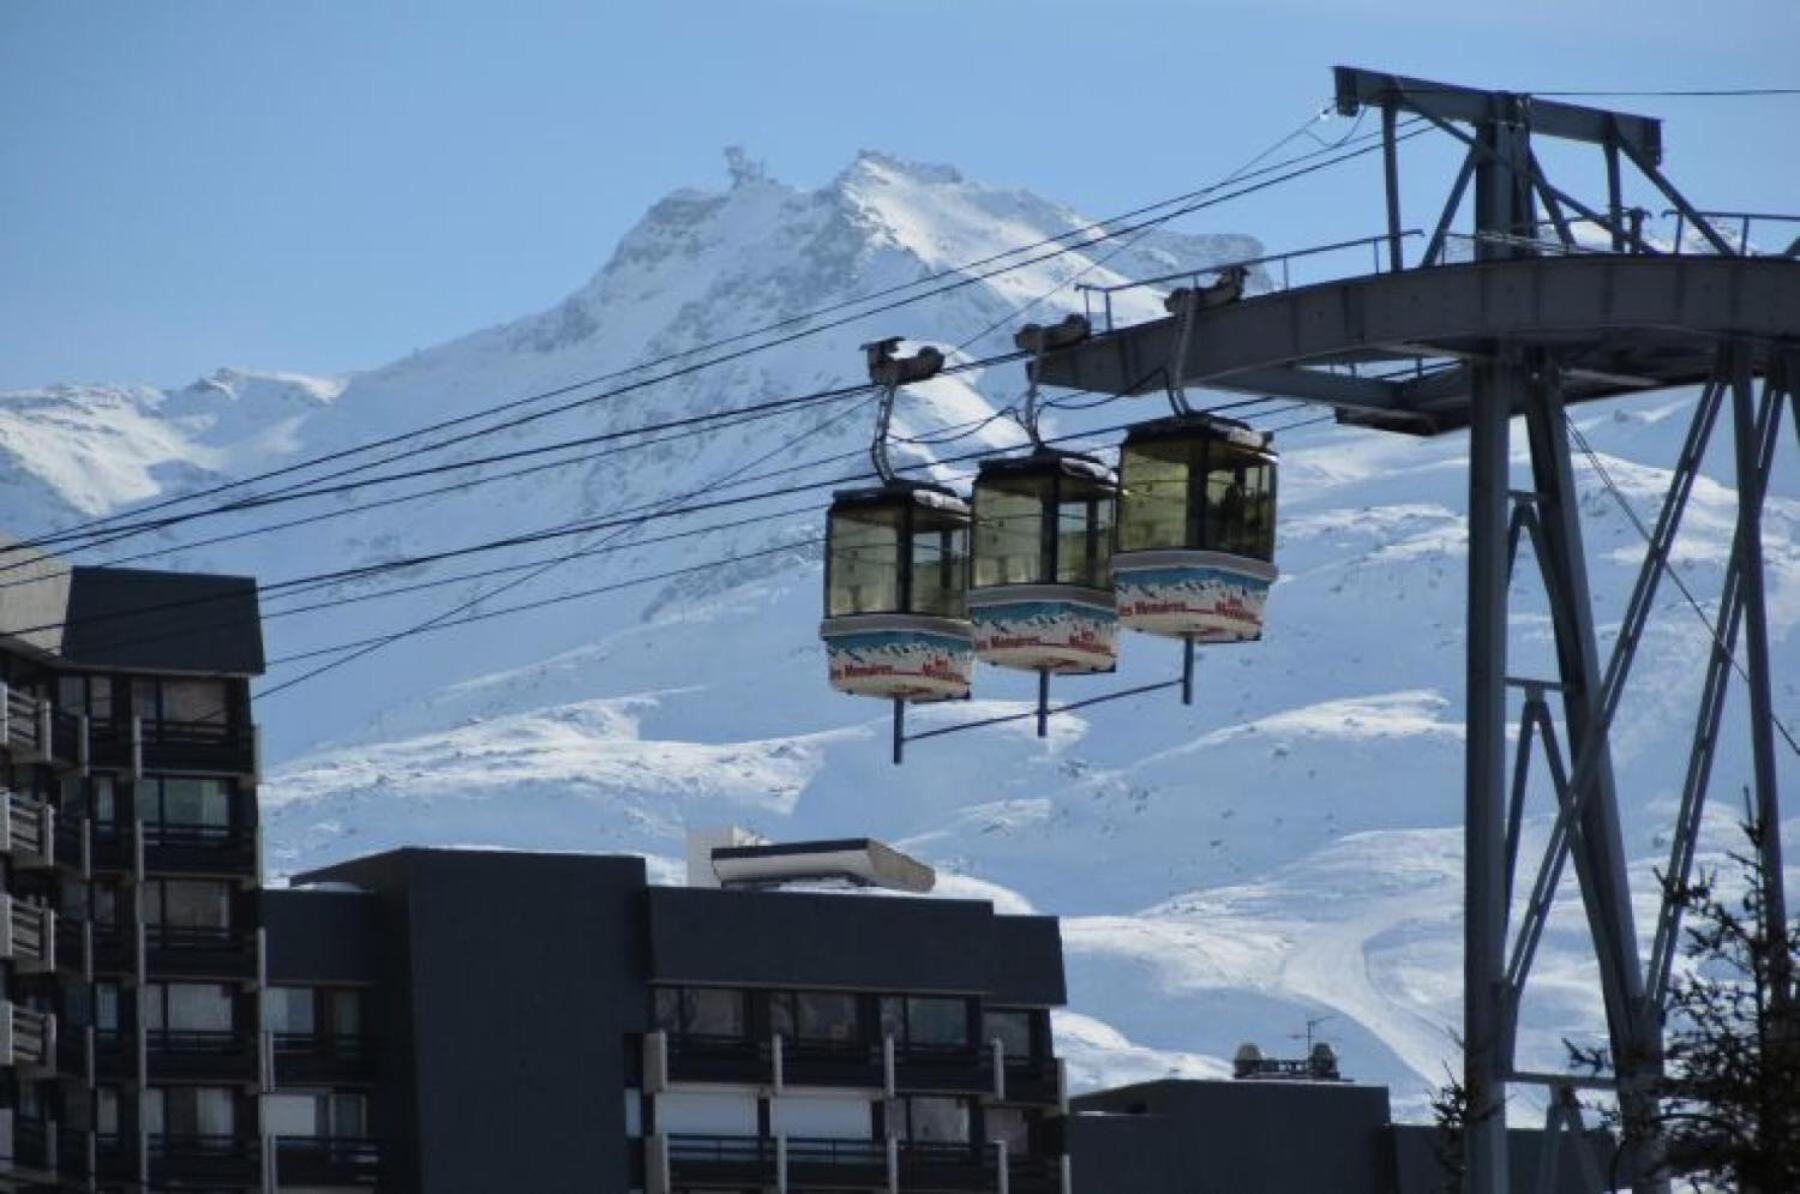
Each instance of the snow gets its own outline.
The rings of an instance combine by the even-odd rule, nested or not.
[[[828,692],[816,630],[820,576],[814,547],[718,566],[711,561],[812,539],[825,492],[653,525],[502,595],[495,577],[267,621],[272,683],[313,667],[283,657],[415,624],[466,601],[487,609],[699,565],[703,571],[405,641],[264,701],[266,863],[275,877],[395,844],[642,852],[659,879],[678,882],[685,827],[740,822],[774,840],[874,834],[937,867],[941,895],[1063,916],[1072,1003],[1056,1024],[1077,1087],[1174,1074],[1217,1076],[1241,1041],[1298,1054],[1290,1036],[1319,1015],[1350,1076],[1395,1084],[1397,1106],[1416,1116],[1454,1051],[1460,992],[1464,438],[1412,439],[1321,425],[1284,435],[1278,581],[1262,643],[1203,650],[1193,707],[1159,691],[1060,715],[1040,742],[1030,720],[913,743],[904,768],[889,765],[886,707]],[[558,387],[567,402],[658,374],[646,362],[791,318],[790,332],[822,325],[804,314],[1087,224],[1086,216],[1023,191],[988,188],[951,170],[867,152],[820,188],[793,187],[735,153],[728,190],[684,189],[656,204],[588,283],[552,308],[345,378],[227,369],[180,391],[84,384],[0,395],[0,526],[26,535]],[[349,495],[283,508],[282,519],[345,513],[287,531],[194,548],[184,543],[265,523],[268,511],[143,536],[90,555],[95,562],[162,548],[147,564],[285,578],[436,550],[696,494],[742,493],[864,473],[870,407],[850,401],[605,455],[570,452],[566,466],[363,512]],[[860,342],[887,335],[963,348],[965,361],[1008,350],[1020,303],[1040,322],[1081,307],[1069,282],[1155,276],[1260,252],[1249,235],[1159,231],[1106,261],[1108,242],[445,451],[456,460],[862,381]],[[1665,585],[1616,728],[1616,763],[1640,932],[1648,934],[1709,634],[1673,586]],[[1603,1025],[1577,897],[1565,885],[1526,1001],[1520,1063],[1558,1069],[1564,1038],[1591,1039]],[[1651,522],[1692,409],[1692,394],[1655,394],[1575,410],[1578,424],[1641,519]],[[1800,490],[1790,457],[1779,460],[1765,524],[1778,713],[1800,725]],[[1577,475],[1603,649],[1616,633],[1643,542],[1582,456]],[[1674,553],[1680,576],[1710,612],[1733,532],[1732,466],[1722,426]],[[895,430],[922,439],[1017,403],[1025,380],[1014,364],[940,378],[902,399]],[[913,731],[1031,709],[1033,678],[979,669],[974,701],[912,711]],[[1554,663],[1542,593],[1525,555],[1514,585],[1513,673],[1549,675]],[[1170,644],[1128,636],[1117,676],[1056,682],[1057,701],[1174,678],[1180,659]],[[1750,770],[1741,695],[1729,707],[1707,849],[1734,845],[1728,823]],[[598,534],[409,573],[410,582],[602,544]],[[1058,433],[1159,414],[1155,398],[1055,416]],[[1018,427],[1001,418],[940,454],[1020,444]],[[1541,784],[1533,789],[1523,858],[1537,857],[1551,804]],[[761,522],[663,544],[644,539],[752,515]],[[1121,320],[1160,314],[1159,294],[1121,295]],[[366,581],[305,595],[306,602],[382,588]],[[1782,779],[1792,793],[1800,772],[1784,754]]]

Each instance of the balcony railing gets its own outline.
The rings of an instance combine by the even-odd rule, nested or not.
[[[376,1067],[376,1042],[373,1037],[357,1034],[338,1034],[326,1035],[282,1032],[272,1034],[273,1063],[276,1083],[279,1087],[366,1081],[374,1078]]]
[[[253,933],[240,929],[157,924],[144,926],[148,971],[158,977],[184,978],[198,977],[248,979],[255,976],[257,965],[256,937]]]
[[[4,815],[5,825],[0,840],[11,853],[15,864],[20,867],[39,868],[51,865],[54,858],[54,812],[48,805],[10,791],[0,791],[0,810]]]
[[[26,1116],[10,1109],[0,1113],[4,1118],[10,1145],[8,1152],[12,1169],[40,1173],[50,1173],[56,1171],[59,1133],[57,1125],[52,1121]]]
[[[151,1078],[185,1078],[248,1082],[257,1079],[259,1067],[255,1036],[246,1032],[151,1029],[144,1035]]]
[[[255,734],[253,729],[212,722],[196,722],[144,720],[139,723],[141,770],[199,772],[239,775],[254,775],[257,766]]]
[[[47,759],[50,736],[48,704],[29,693],[0,682],[0,746],[6,747],[18,762],[34,762]]]
[[[686,1135],[652,1138],[648,1143],[647,1188],[653,1194],[688,1185],[735,1187],[788,1185],[872,1189],[887,1187],[891,1172],[902,1189],[941,1191],[994,1191],[1000,1188],[1000,1154],[991,1146],[967,1143]],[[1006,1159],[1007,1177],[1018,1176],[1021,1190],[1050,1191],[1059,1187],[1061,1168],[1058,1158],[1019,1156]]]
[[[777,1085],[856,1087],[911,1092],[942,1092],[985,1096],[1013,1103],[1056,1105],[1061,1099],[1060,1065],[1054,1057],[1003,1057],[997,1047],[907,1045],[888,1040],[878,1044],[769,1037],[760,1040],[734,1035],[648,1033],[644,1039],[644,1072],[646,1089],[658,1089],[663,1082],[747,1082]]]
[[[378,1142],[367,1138],[282,1136],[275,1138],[275,1183],[278,1187],[373,1186],[378,1183],[381,1167],[381,1154]]]
[[[253,1138],[228,1135],[185,1135],[151,1134],[146,1137],[150,1184],[153,1189],[184,1188],[191,1186],[247,1186],[260,1184],[262,1176],[261,1142]]]
[[[9,1002],[2,1002],[0,1006],[0,1063],[26,1069],[45,1070],[53,1067],[56,1051],[56,1021],[54,1016]]]
[[[48,907],[29,903],[10,895],[0,894],[0,956],[10,959],[21,972],[35,973],[53,969],[56,963],[57,919],[53,910]]]
[[[254,871],[256,850],[254,830],[245,826],[194,825],[147,821],[141,823],[145,867],[148,871],[238,875]]]

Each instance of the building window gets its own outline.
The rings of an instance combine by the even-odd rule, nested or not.
[[[234,993],[232,987],[221,984],[184,983],[151,983],[144,988],[146,1028],[182,1033],[230,1033],[234,1027]]]
[[[117,983],[97,982],[94,986],[94,1017],[96,1029],[101,1032],[117,1032],[120,1028],[120,989]]]
[[[205,928],[226,929],[230,927],[231,884],[219,881],[183,880],[150,880],[143,885],[144,917],[146,924],[186,928]]]
[[[165,679],[160,682],[160,720],[185,723],[225,724],[228,713],[228,699],[225,682],[217,680],[187,679]]]
[[[653,1015],[656,1027],[671,1034],[739,1038],[747,1036],[746,996],[742,990],[716,988],[657,988],[654,995]]]
[[[1009,1154],[1016,1155],[1030,1152],[1030,1120],[1022,1109],[1003,1107],[989,1107],[984,1114],[987,1139],[991,1143],[1005,1143]]]
[[[834,992],[803,992],[773,992],[769,997],[770,1031],[789,1041],[826,1045],[855,1045],[862,1041],[860,1000],[853,994]]]
[[[915,1143],[968,1143],[970,1139],[970,1107],[964,1100],[941,1097],[909,1097],[900,1101],[902,1138]]]
[[[969,1045],[969,1011],[967,1001],[953,998],[906,996],[889,996],[881,999],[881,1022],[884,1035],[892,1036],[898,1045],[907,1048],[931,1050],[967,1049]]]
[[[275,986],[265,990],[263,1009],[266,1030],[277,1034],[313,1035],[317,1028],[314,988]]]
[[[1000,1041],[1006,1058],[1028,1058],[1034,1056],[1032,1021],[1032,1013],[1028,1011],[1001,1011],[991,1010],[983,1014],[983,1042]]]
[[[94,1117],[95,1131],[102,1136],[117,1136],[120,1132],[120,1097],[118,1088],[103,1086],[94,1088]]]
[[[216,828],[228,828],[232,822],[233,787],[224,780],[193,777],[151,777],[138,785],[140,813],[147,820],[169,825]]]
[[[174,1087],[148,1087],[144,1093],[144,1127],[149,1134],[179,1137],[229,1137],[235,1135],[236,1119],[236,1091],[226,1087],[178,1086]]]

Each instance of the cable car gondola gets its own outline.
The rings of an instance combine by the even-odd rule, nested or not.
[[[929,347],[910,358],[895,359],[898,338],[866,345],[871,378],[884,389],[872,456],[881,485],[835,493],[828,515],[825,574],[825,615],[819,631],[827,649],[830,686],[846,693],[912,702],[954,699],[968,695],[974,654],[966,603],[970,506],[952,490],[938,484],[898,480],[887,460],[886,439],[894,396],[900,384],[927,379],[942,368],[944,357]]]
[[[1036,371],[1021,420],[1035,447],[1029,455],[983,461],[973,486],[974,535],[971,586],[968,601],[977,658],[994,665],[1051,675],[1109,671],[1117,664],[1117,623],[1109,564],[1117,480],[1112,470],[1093,458],[1045,447],[1037,430]],[[1015,343],[1037,354],[1086,337],[1087,321],[1075,317],[1049,330],[1032,325],[1022,330]]]
[[[1184,413],[1131,428],[1121,448],[1117,544],[1111,561],[1120,621],[1130,629],[1200,643],[1240,642],[1261,638],[1267,593],[1277,576],[1273,557],[1278,457],[1267,435],[1235,421],[1194,413]]]

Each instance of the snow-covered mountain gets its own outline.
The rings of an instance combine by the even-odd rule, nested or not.
[[[1160,693],[1060,716],[1044,743],[1024,723],[918,743],[900,770],[887,763],[885,707],[828,692],[816,634],[822,489],[269,598],[270,686],[340,657],[310,652],[420,624],[576,594],[557,604],[407,638],[267,699],[260,715],[276,769],[264,790],[269,867],[282,873],[403,842],[646,852],[672,877],[685,825],[741,822],[774,838],[871,833],[898,842],[941,868],[944,891],[1063,915],[1074,990],[1061,1040],[1082,1082],[1216,1071],[1243,1038],[1274,1046],[1321,1014],[1354,1076],[1394,1082],[1414,1110],[1452,1051],[1459,983],[1463,443],[1312,426],[1284,437],[1280,565],[1265,642],[1206,652],[1193,708]],[[1086,217],[1030,194],[975,185],[951,170],[868,153],[816,191],[785,185],[733,152],[729,190],[677,192],[653,207],[589,284],[549,310],[343,379],[226,370],[180,391],[74,385],[0,396],[0,527],[28,535],[537,393],[565,391],[521,414],[657,376],[642,363],[785,321],[798,333],[842,317],[796,318],[862,295],[889,292],[850,313],[906,299],[920,278],[1082,226]],[[544,469],[510,479],[495,465],[173,528],[108,545],[90,558],[254,573],[267,583],[589,519],[853,477],[864,471],[870,404],[854,398],[642,445],[602,442],[532,459]],[[861,381],[861,341],[896,333],[977,359],[1005,350],[1016,324],[1081,307],[1073,284],[1158,275],[1258,253],[1250,236],[1158,231],[1119,250],[1111,241],[966,283],[942,294],[449,448],[430,460],[463,460]],[[1619,723],[1619,775],[1646,922],[1707,638],[1696,618],[1669,592]],[[1013,424],[988,417],[1019,399],[1023,371],[1012,365],[947,375],[906,395],[895,430],[952,454],[1019,443]],[[1654,509],[1692,398],[1656,395],[1579,412],[1580,422],[1639,511]],[[1561,1039],[1597,1033],[1600,1013],[1571,895],[1546,940],[1521,1046],[1534,1065],[1561,1065]],[[1766,525],[1781,715],[1800,722],[1794,627],[1800,616],[1800,498],[1792,466],[1779,470]],[[1733,521],[1726,453],[1695,493],[1677,564],[1698,594],[1716,593]],[[1643,542],[1586,469],[1581,476],[1602,621],[1621,606]],[[917,727],[1025,707],[1030,683],[984,669],[974,703],[915,712]],[[1179,664],[1165,644],[1131,639],[1118,677],[1062,683],[1069,697],[1166,678]],[[1520,670],[1550,668],[1541,597],[1521,580],[1514,642]],[[1065,433],[1160,413],[1146,401],[1054,415]],[[1721,757],[1714,792],[1734,794],[1748,774],[1747,751],[1734,745]],[[444,580],[571,550],[592,552],[547,570]],[[1121,320],[1160,315],[1159,294],[1120,295]]]

